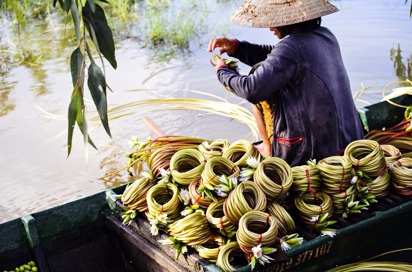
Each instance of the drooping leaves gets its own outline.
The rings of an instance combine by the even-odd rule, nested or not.
[[[92,61],[88,69],[88,86],[97,110],[99,114],[102,123],[108,135],[111,136],[110,129],[108,124],[107,105],[106,86],[107,88],[106,80],[104,75],[99,67]]]
[[[95,4],[94,0],[87,0],[88,5],[89,3],[90,8],[93,13],[95,12]]]
[[[97,48],[109,62],[115,70],[117,67],[117,62],[115,56],[115,49],[113,35],[111,30],[107,23],[106,17],[103,9],[97,4],[95,4],[95,12],[89,3],[91,1],[87,1],[85,6],[82,11],[83,18],[85,22],[86,27],[95,44],[97,43]],[[94,33],[93,35],[92,30]]]
[[[84,142],[88,141],[91,146],[97,149],[95,145],[89,136],[87,128],[87,123],[85,117],[85,110],[84,106],[83,95],[80,88],[76,87],[73,91],[71,101],[69,106],[68,115],[68,156],[70,155],[72,146],[72,141],[74,129],[76,122],[84,137]]]
[[[80,86],[81,86],[82,89],[84,85],[85,68],[84,70],[84,57],[79,47],[72,52],[70,63],[71,73],[72,77],[73,87]]]

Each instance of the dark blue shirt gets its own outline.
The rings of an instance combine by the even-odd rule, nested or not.
[[[292,166],[306,164],[306,160],[313,159],[320,160],[330,156],[339,154],[350,142],[363,138],[363,129],[352,97],[349,80],[342,59],[338,42],[334,35],[326,27],[321,27],[309,32],[297,32],[286,37],[274,46],[253,44],[239,40],[237,52],[234,56],[244,63],[252,66],[262,61],[260,66],[250,76],[242,76],[228,67],[221,67],[217,73],[219,81],[230,88],[235,94],[255,104],[261,101],[272,100],[276,101],[274,116],[274,125],[272,149],[273,156],[282,158]]]

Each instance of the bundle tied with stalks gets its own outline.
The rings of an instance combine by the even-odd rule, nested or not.
[[[246,166],[247,159],[251,157],[256,158],[260,157],[259,156],[259,152],[254,146],[252,142],[245,140],[241,139],[234,142],[227,148],[223,151],[222,157],[226,158],[230,160],[236,165],[240,167]]]
[[[334,224],[337,221],[328,220],[332,218],[334,212],[333,208],[333,204],[330,196],[322,192],[318,192],[314,193],[310,192],[306,192],[295,198],[295,205],[297,209],[298,213],[298,217],[301,223],[310,230],[319,232],[323,235],[328,235],[332,237],[335,235],[335,230],[327,227]]]
[[[224,271],[227,272],[234,271],[238,268],[245,266],[249,263],[247,254],[246,254],[241,250],[237,241],[232,241],[222,246],[220,249],[216,263],[216,265]]]
[[[215,201],[217,201],[217,192],[215,192],[215,188],[221,183],[220,179],[223,174],[229,178],[235,178],[239,176],[240,170],[238,166],[230,160],[226,158],[222,157],[213,157],[207,161],[205,165],[204,170],[201,175],[201,184],[198,189],[202,194],[203,196],[205,195]]]
[[[396,125],[390,128],[375,129],[371,131],[365,135],[365,139],[372,140],[377,142],[382,145],[391,145],[397,148],[402,154],[412,152],[412,106],[405,106],[399,105],[388,100],[388,102],[397,106],[401,107],[406,108],[404,114],[404,119]]]
[[[170,235],[179,241],[185,244],[190,246],[197,245],[201,245],[209,241],[213,234],[209,224],[207,220],[203,210],[196,210],[195,212],[180,219],[169,225]]]
[[[223,236],[219,234],[214,233],[208,241],[203,244],[199,245],[194,245],[193,247],[198,253],[200,257],[216,264],[217,260],[221,246],[225,245],[227,241],[226,237]]]
[[[395,146],[387,144],[382,144],[384,145],[380,145],[384,153],[386,164],[388,168],[393,162],[395,162],[400,159],[402,155],[398,148],[395,147]]]
[[[129,169],[129,173],[133,175],[131,169],[135,171],[141,168],[142,164],[146,163],[155,177],[161,177],[161,169],[168,170],[170,166],[170,159],[176,152],[183,149],[192,148],[197,149],[198,145],[207,140],[193,137],[173,136],[162,136],[154,139],[149,139],[145,142],[141,142],[135,141],[132,148],[136,148],[136,150],[127,154],[129,160],[127,168]]]
[[[344,155],[351,163],[359,179],[357,183],[358,190],[363,187],[368,187],[376,197],[385,197],[389,192],[390,181],[385,159],[384,153],[379,143],[375,141],[366,139],[353,141],[345,149]]]
[[[273,247],[277,240],[278,228],[276,221],[270,214],[260,211],[249,211],[242,216],[239,222],[239,228],[237,234],[237,240],[240,248],[247,254],[252,257],[254,252],[253,253],[253,248],[258,247],[263,250],[266,248],[270,248],[269,252],[265,253],[268,254],[273,253],[277,249]],[[267,260],[272,260],[272,258],[268,256],[265,257],[269,259]]]
[[[347,198],[351,197],[351,199],[357,198],[357,191],[356,186],[352,184],[353,178],[355,176],[355,172],[350,161],[346,157],[342,156],[331,156],[326,158],[319,161],[317,167],[321,176],[322,191],[328,194],[332,198],[334,209],[335,214],[342,214],[346,218],[349,213],[347,210],[345,214],[345,211],[347,207],[346,202]],[[363,207],[358,207],[359,209]]]
[[[213,157],[220,156],[222,156],[223,153],[230,145],[229,141],[225,139],[218,139],[209,143],[206,141],[199,145],[199,149],[203,154],[205,158],[205,159],[209,159]]]
[[[256,184],[264,193],[268,201],[275,201],[280,200],[284,197],[291,187],[293,182],[293,177],[291,167],[283,159],[275,157],[270,157],[263,160],[258,166],[256,170],[253,175],[253,179]]]
[[[128,210],[135,210],[139,212],[144,212],[148,209],[147,204],[146,196],[148,190],[156,184],[154,178],[152,174],[147,172],[144,172],[142,177],[127,185],[121,197],[122,203],[126,206]]]
[[[220,231],[221,233],[230,238],[234,235],[237,229],[237,226],[233,224],[230,221],[226,216],[223,211],[223,207],[225,199],[221,198],[218,202],[212,202],[209,206],[206,211],[206,217],[210,224]]]
[[[266,197],[262,190],[253,182],[249,181],[245,181],[240,184],[232,191],[230,193],[225,200],[224,204],[223,209],[225,215],[233,225],[237,225],[241,217],[246,213],[253,210],[260,211],[265,211],[267,202]]]
[[[309,191],[314,192],[319,191],[321,186],[321,177],[319,172],[316,167],[316,163],[312,161],[308,161],[306,165],[296,166],[292,167],[292,173],[293,181],[291,189],[292,191],[300,193]]]
[[[390,169],[392,178],[392,185],[395,192],[401,195],[412,197],[412,158],[400,158],[398,161],[394,162],[390,165]]]
[[[145,213],[148,219],[152,226],[151,233],[155,236],[158,232],[159,228],[167,229],[167,226],[179,217],[181,212],[182,204],[179,198],[179,190],[178,186],[172,183],[159,183],[149,189],[146,196],[147,200],[148,209]]]
[[[277,222],[278,228],[278,233],[280,237],[286,236],[286,235],[294,233],[296,228],[295,223],[292,217],[291,216],[283,206],[276,202],[272,202],[267,205],[267,212],[269,212]]]
[[[205,194],[202,194],[198,189],[200,185],[201,187],[201,179],[196,179],[198,180],[193,180],[188,187],[192,205],[199,205],[201,208],[206,209],[210,206],[209,205],[214,201]]]
[[[170,160],[170,172],[172,176],[174,181],[180,185],[185,186],[189,186],[192,181],[200,179],[202,173],[205,165],[206,161],[203,155],[199,150],[190,148],[186,148],[178,151],[174,154]]]

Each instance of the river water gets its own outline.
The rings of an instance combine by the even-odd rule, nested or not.
[[[135,135],[142,140],[154,135],[142,121],[142,117],[148,116],[169,135],[180,135],[212,139],[224,138],[232,142],[239,139],[255,140],[248,126],[229,118],[197,111],[159,111],[159,106],[130,108],[130,115],[110,121],[112,138],[108,137],[96,121],[90,120],[91,135],[99,150],[83,146],[81,134],[76,128],[72,154],[67,158],[66,114],[71,92],[71,81],[68,59],[75,46],[69,41],[64,25],[51,20],[44,22],[32,22],[18,34],[16,26],[4,19],[0,24],[0,50],[1,54],[0,87],[0,178],[1,185],[0,212],[0,223],[5,221],[71,201],[130,181],[125,171],[103,178],[108,173],[127,165],[126,153],[130,151],[128,139]],[[248,104],[226,92],[218,82],[209,61],[212,54],[206,51],[208,40],[213,37],[223,35],[253,42],[273,44],[278,40],[268,29],[255,29],[238,27],[230,23],[230,15],[242,1],[234,1],[210,1],[207,7],[209,14],[201,32],[191,44],[190,51],[164,62],[158,61],[161,52],[143,46],[138,33],[138,25],[131,24],[128,38],[116,36],[116,55],[119,69],[115,70],[106,65],[107,80],[113,92],[108,94],[109,108],[145,99],[164,97],[215,99],[204,94],[215,95],[232,103],[241,104],[250,111]],[[403,0],[344,0],[332,1],[341,11],[325,17],[321,23],[332,30],[338,38],[354,95],[364,87],[365,93],[355,101],[359,108],[382,99],[381,91],[385,85],[411,76],[412,51],[412,20],[409,16],[410,2],[406,6]],[[31,63],[16,63],[23,49],[30,49],[33,54]],[[96,117],[95,111],[90,103],[88,117]],[[240,65],[240,72],[246,74],[251,67]]]

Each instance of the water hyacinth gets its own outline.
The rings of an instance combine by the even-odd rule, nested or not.
[[[186,206],[190,204],[191,198],[188,190],[186,189],[180,189],[179,196],[180,201]]]
[[[254,270],[255,267],[257,262],[261,264],[262,265],[266,265],[264,264],[269,263],[274,260],[274,259],[267,255],[274,253],[277,249],[276,248],[268,247],[261,247],[261,244],[258,245],[252,248],[252,251],[253,255],[250,263],[251,265],[251,270]]]
[[[252,180],[254,173],[258,166],[260,162],[260,154],[258,158],[254,157],[249,157],[246,161],[247,167],[243,167],[242,170],[240,174],[240,182],[248,180]]]
[[[222,197],[226,197],[238,184],[238,182],[237,178],[233,178],[233,177],[230,178],[225,175],[222,175],[219,180],[220,181],[218,185],[214,187],[214,189],[218,196]]]
[[[137,136],[131,136],[133,137],[129,138],[128,142],[129,144],[129,148],[132,149],[136,147],[138,145],[139,145],[138,139]]]
[[[161,177],[158,182],[159,184],[164,183],[169,183],[173,182],[173,178],[169,170],[166,170],[162,168],[158,169],[160,170]]]
[[[284,252],[303,243],[303,239],[301,236],[300,238],[298,233],[294,233],[283,237],[281,238],[280,239],[281,248]]]

